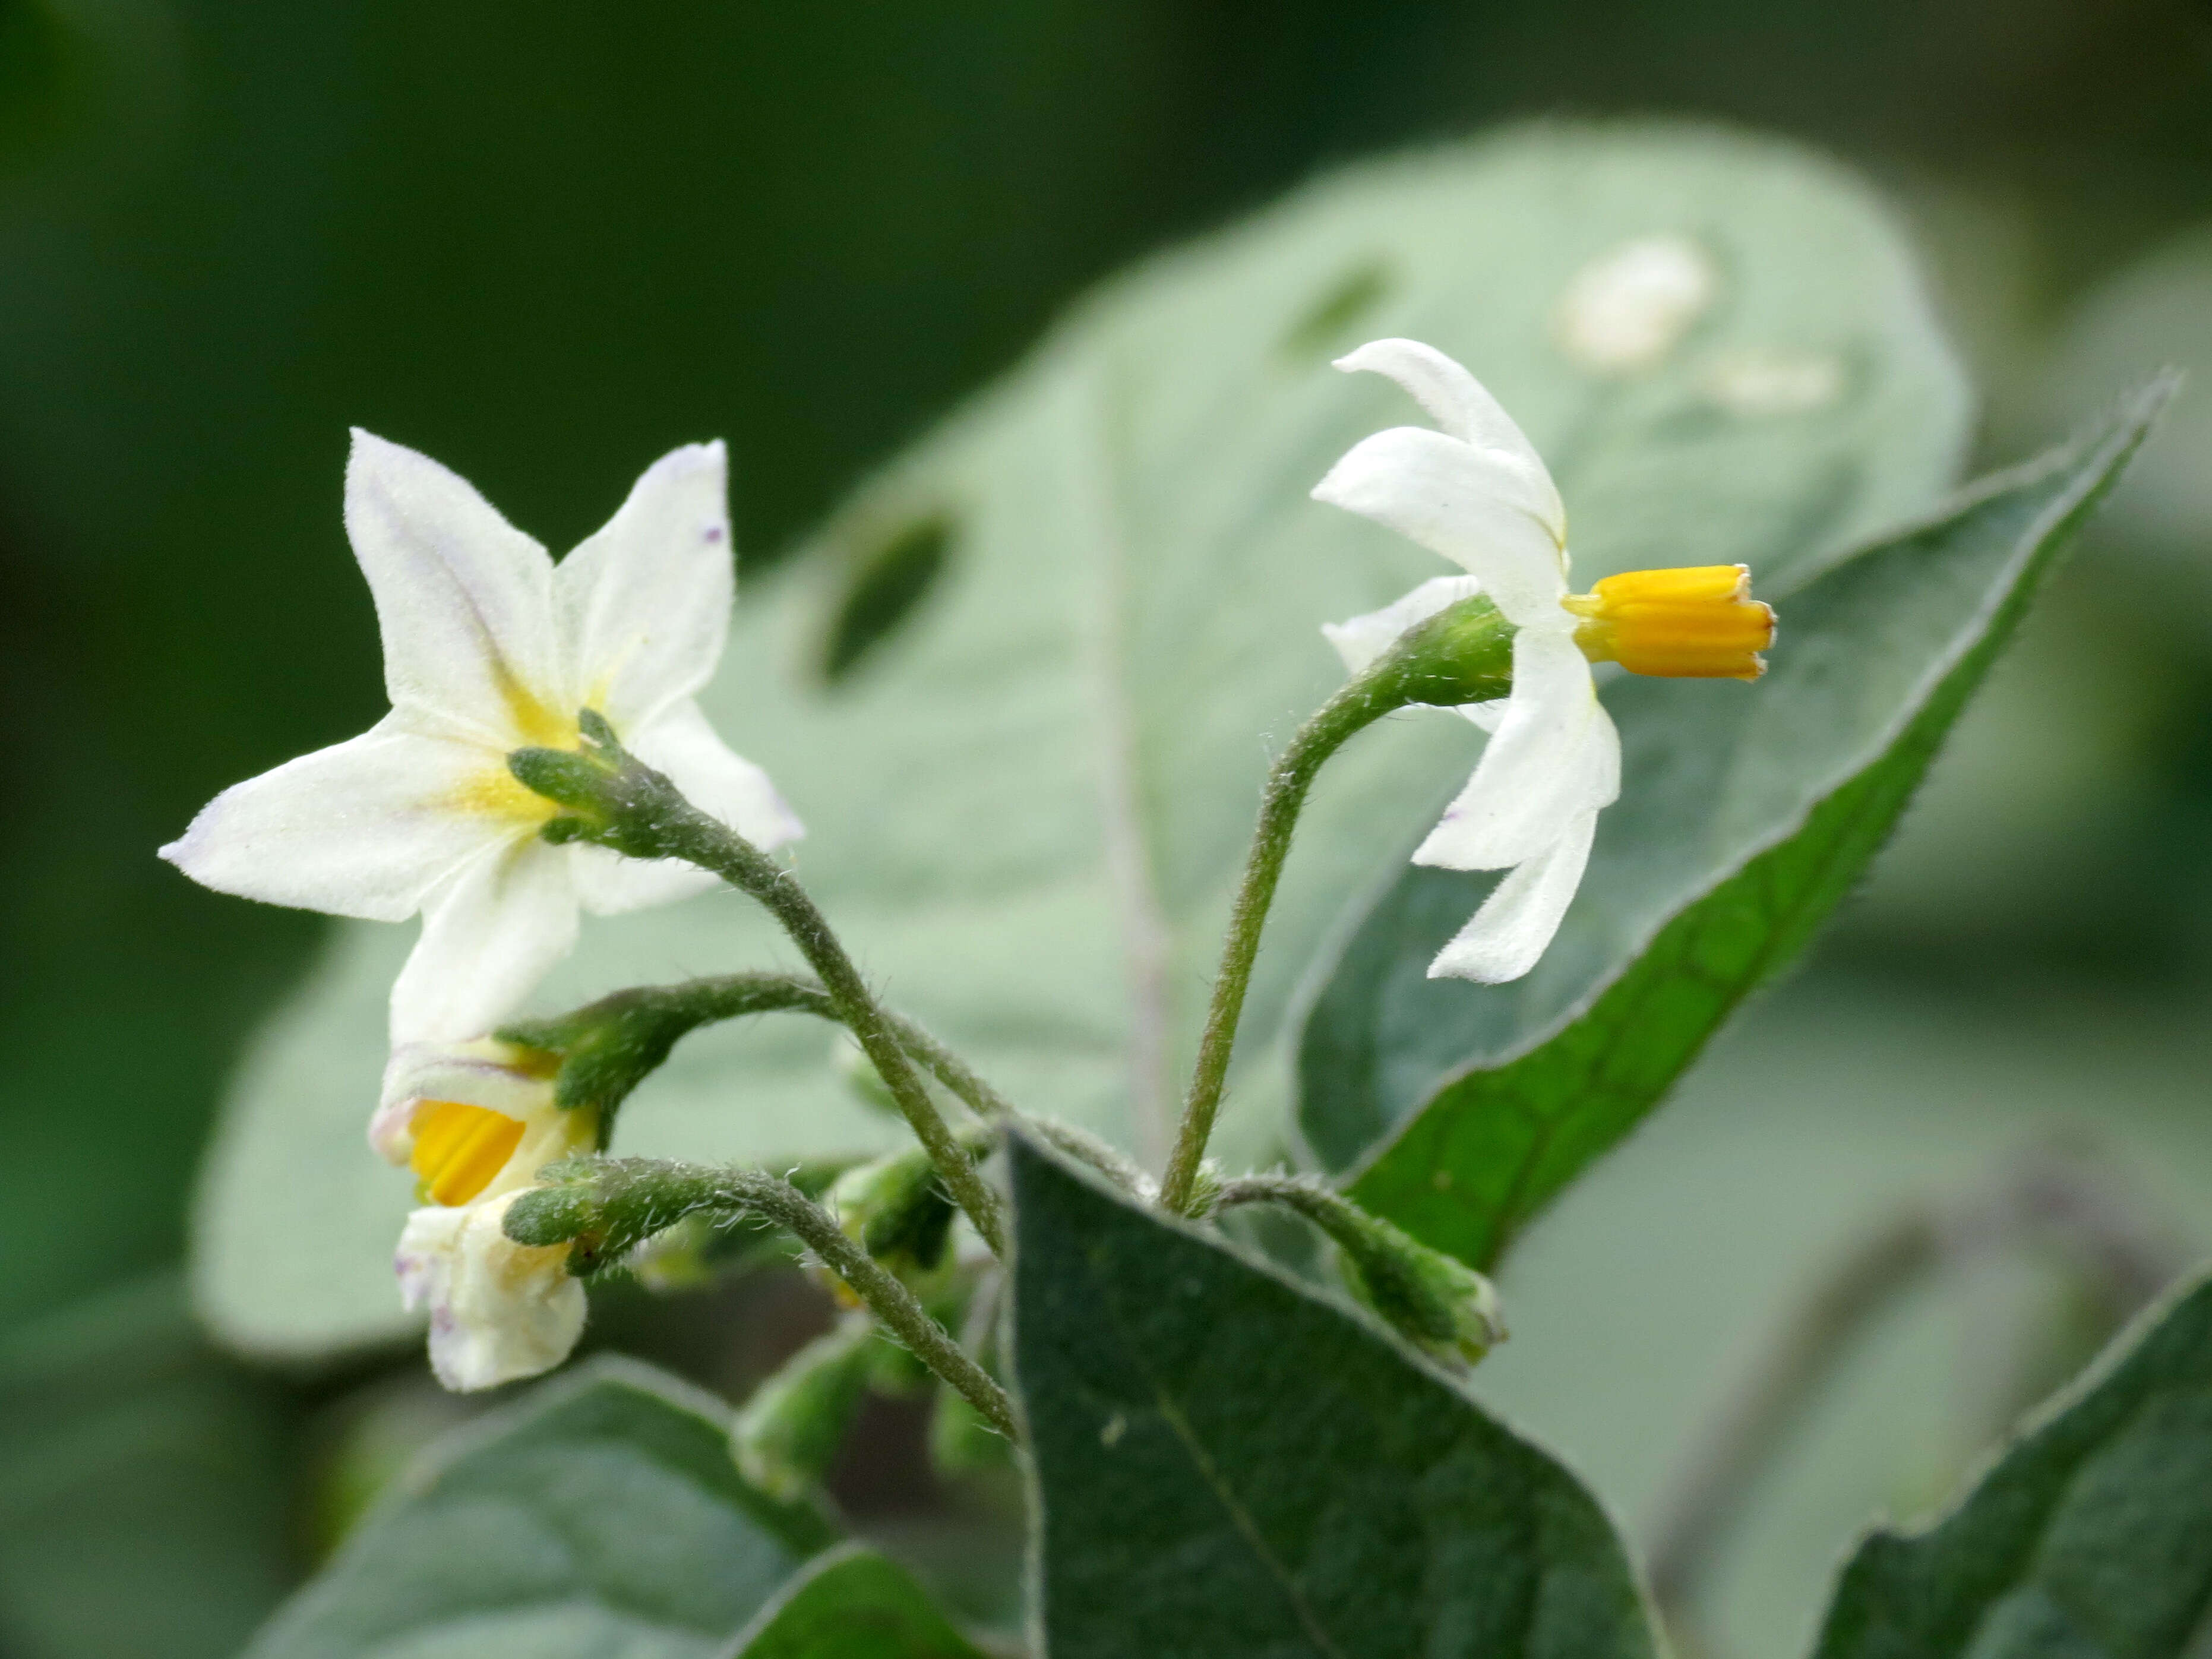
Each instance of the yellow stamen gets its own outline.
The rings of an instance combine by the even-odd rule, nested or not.
[[[485,1108],[458,1102],[427,1101],[417,1108],[413,1121],[415,1141],[410,1161],[428,1197],[438,1205],[453,1206],[466,1204],[486,1188],[514,1152],[525,1130],[522,1122]]]
[[[1662,677],[1757,678],[1765,669],[1759,653],[1771,645],[1776,630],[1772,608],[1751,599],[1747,567],[1729,565],[1625,573],[1598,582],[1589,594],[1567,597],[1564,605],[1583,620],[1576,629],[1576,641],[1589,661],[1616,661],[1631,672]]]

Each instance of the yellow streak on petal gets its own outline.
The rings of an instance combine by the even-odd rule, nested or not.
[[[525,1132],[522,1122],[485,1108],[459,1102],[425,1101],[414,1115],[415,1142],[410,1162],[428,1196],[438,1205],[453,1206],[467,1203],[487,1188],[514,1153]]]

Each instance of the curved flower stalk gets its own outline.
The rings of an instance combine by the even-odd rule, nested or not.
[[[556,1104],[553,1057],[494,1039],[407,1046],[393,1054],[370,1143],[391,1162],[413,1169],[426,1203],[410,1214],[402,1231],[394,1265],[407,1306],[429,1310],[429,1358],[438,1379],[451,1390],[475,1390],[546,1371],[567,1358],[581,1334],[587,1311],[585,1288],[568,1271],[567,1248],[518,1244],[503,1231],[507,1210],[518,1197],[535,1188],[544,1167],[592,1148],[598,1139],[598,1113]]]
[[[1528,973],[1555,935],[1587,865],[1598,813],[1619,795],[1619,734],[1597,697],[1590,662],[1614,659],[1632,672],[1692,677],[1756,678],[1774,628],[1771,610],[1751,601],[1741,567],[1639,573],[1608,579],[1588,596],[1569,593],[1565,509],[1547,467],[1522,431],[1469,372],[1443,354],[1414,341],[1391,338],[1366,344],[1335,363],[1340,370],[1380,372],[1405,387],[1443,428],[1398,428],[1371,435],[1349,451],[1312,491],[1315,497],[1380,522],[1462,566],[1468,574],[1432,580],[1385,610],[1324,630],[1355,674],[1366,670],[1407,629],[1480,592],[1514,626],[1510,693],[1457,711],[1491,734],[1469,782],[1413,855],[1414,862],[1457,870],[1509,872],[1465,928],[1434,958],[1429,975],[1502,983]]]
[[[711,889],[714,876],[672,860],[629,861],[600,847],[547,844],[538,833],[558,810],[512,778],[506,757],[520,748],[576,749],[580,710],[598,709],[632,750],[678,781],[688,798],[762,847],[774,848],[803,833],[762,770],[727,749],[694,702],[723,651],[734,590],[720,444],[679,447],[647,471],[611,520],[556,566],[540,544],[514,529],[464,480],[426,457],[356,430],[346,481],[345,525],[379,612],[391,713],[368,732],[232,787],[212,801],[161,854],[204,885],[246,897],[376,921],[423,917],[422,935],[392,990],[391,1025],[395,1042],[463,1037],[492,1028],[574,944],[580,905],[600,915],[634,909]]]

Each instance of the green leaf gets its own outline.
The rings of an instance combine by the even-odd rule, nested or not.
[[[212,1350],[192,1322],[177,1275],[169,1271],[127,1284],[19,1328],[0,1343],[0,1651],[49,1659],[106,1659],[121,1654],[160,1654],[163,1659],[228,1659],[283,1596],[293,1570],[295,1516],[287,1513],[287,1465],[296,1459],[296,1412],[276,1386]]]
[[[250,1650],[250,1659],[437,1658],[581,1659],[619,1651],[628,1659],[702,1659],[719,1651],[830,1535],[817,1517],[775,1504],[744,1485],[727,1456],[726,1411],[719,1403],[640,1364],[604,1359],[533,1392],[515,1406],[449,1438],[351,1535],[332,1564],[270,1623]]]
[[[729,1651],[729,1659],[981,1659],[904,1570],[863,1547],[848,1546],[823,1557],[760,1613]]]
[[[1821,1659],[2179,1659],[2201,1654],[2212,1627],[2212,1280],[2199,1279],[2144,1316],[2087,1376],[2021,1434],[1953,1511],[1924,1532],[1873,1531],[1844,1568],[1815,1656]]]
[[[1967,412],[1961,382],[1887,221],[1850,179],[1790,148],[1699,129],[1547,126],[1352,171],[1104,288],[1011,374],[858,494],[793,571],[748,592],[708,711],[738,750],[764,764],[810,828],[794,865],[884,994],[950,1040],[1019,1104],[1081,1123],[1155,1163],[1164,1156],[1271,748],[1342,680],[1319,626],[1376,608],[1446,568],[1431,555],[1306,493],[1353,441],[1420,415],[1394,386],[1329,371],[1329,355],[1371,336],[1413,334],[1461,356],[1490,383],[1554,459],[1573,509],[1579,570],[1741,559],[1769,572],[1802,564],[1925,508],[1948,487]],[[209,1167],[199,1211],[198,1289],[216,1328],[252,1351],[306,1356],[404,1330],[386,1265],[410,1184],[360,1150],[380,1062],[384,999],[410,930],[356,923],[247,1059]],[[1468,771],[1477,736],[1462,722],[1402,720],[1364,735],[1321,780],[1267,930],[1219,1146],[1231,1161],[1273,1152],[1287,1131],[1286,1008],[1349,900],[1384,879],[1442,794]],[[902,1133],[837,1080],[820,1026],[781,1016],[690,1038],[624,1111],[621,1151],[690,1158],[782,1158],[889,1146]],[[1586,373],[1553,342],[1561,294],[1587,263],[1656,231],[1691,237],[1713,262],[1717,296],[1665,361],[1634,377]],[[751,908],[724,898],[588,924],[582,950],[534,1004],[555,1010],[626,984],[790,961],[791,951]],[[1811,398],[1788,408],[1744,398],[1746,368],[1794,363]]]
[[[1444,1653],[1551,1659],[1644,1659],[1654,1651],[1650,1626],[1621,1546],[1597,1503],[1554,1459],[1489,1418],[1460,1386],[1369,1322],[1194,1228],[1137,1208],[1024,1139],[1012,1147],[1016,1232],[1013,1351],[1036,1489],[1039,1613],[1053,1659],[1311,1655],[1378,1659]]]
[[[1518,1228],[1648,1114],[1741,1000],[1801,949],[1875,854],[2069,538],[2124,465],[2171,387],[2157,383],[2096,436],[1984,484],[1940,518],[1835,565],[1788,596],[1769,673],[1757,685],[1622,679],[1607,695],[1625,744],[1621,799],[1604,814],[1588,875],[1556,942],[1528,978],[1500,988],[1425,979],[1426,963],[1480,903],[1485,878],[1409,868],[1353,934],[1316,1000],[1302,1034],[1302,1123],[1310,1144],[1331,1168],[1354,1167],[1349,1190],[1363,1204],[1480,1267],[1492,1264]]]

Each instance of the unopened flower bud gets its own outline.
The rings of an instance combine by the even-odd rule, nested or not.
[[[876,1340],[872,1322],[864,1312],[846,1316],[835,1328],[802,1349],[758,1388],[733,1419],[732,1453],[744,1478],[774,1498],[790,1501],[816,1488],[830,1470],[864,1397]]]
[[[946,1386],[939,1388],[928,1431],[928,1450],[933,1468],[946,1475],[964,1475],[1006,1466],[1011,1462],[1011,1443],[957,1391]]]
[[[916,1148],[858,1166],[840,1176],[829,1193],[829,1206],[844,1231],[875,1258],[898,1271],[929,1273],[942,1262],[955,1214],[954,1206],[941,1187],[936,1170],[926,1151]]]
[[[1562,603],[1582,620],[1575,630],[1575,641],[1589,661],[1615,661],[1632,673],[1662,677],[1756,679],[1765,671],[1760,653],[1773,642],[1776,623],[1771,606],[1750,599],[1749,570],[1742,564],[1631,572],[1602,580],[1586,595],[1570,595]]]
[[[1335,1232],[1346,1278],[1355,1294],[1401,1333],[1438,1357],[1474,1364],[1506,1335],[1499,1298],[1489,1279],[1449,1256],[1424,1246],[1388,1222],[1370,1216],[1355,1235],[1349,1230]]]

